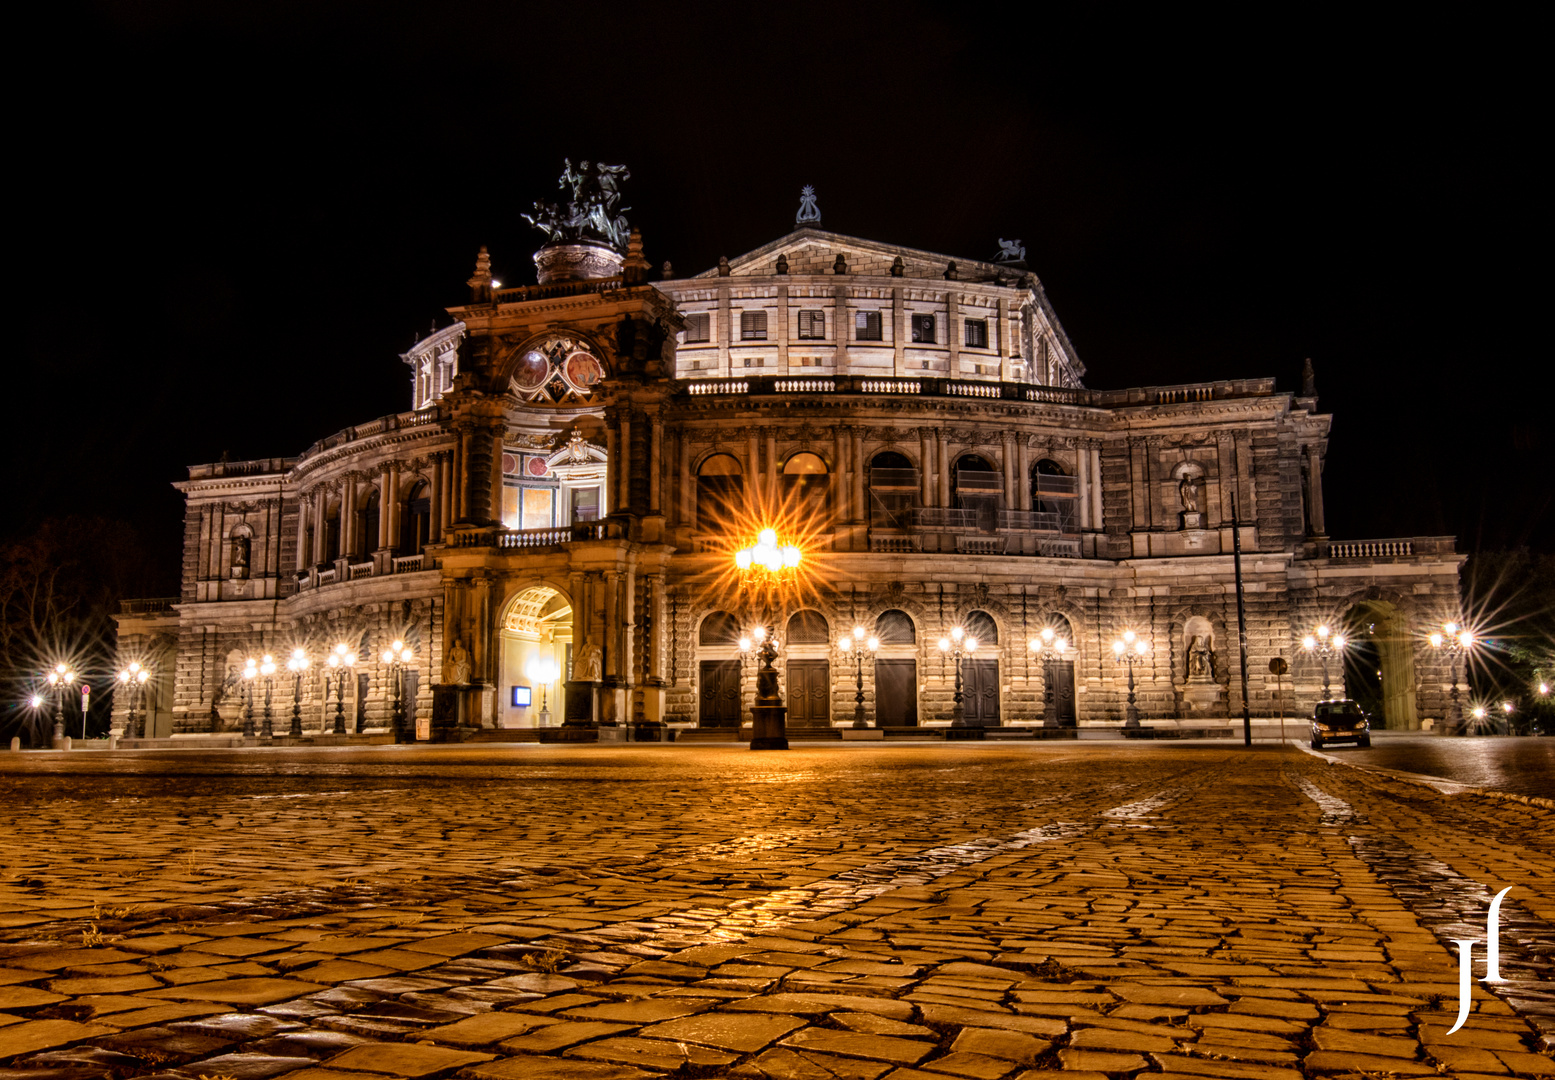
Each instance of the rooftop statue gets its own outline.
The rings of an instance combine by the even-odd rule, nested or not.
[[[1000,238],[998,242],[1000,249],[994,261],[998,263],[1024,262],[1026,255],[1026,250],[1019,239],[1011,241]]]
[[[818,226],[821,222],[821,214],[816,204],[816,195],[813,186],[807,185],[802,187],[800,208],[796,216],[796,225],[803,225],[810,224]]]
[[[631,207],[620,207],[621,183],[631,175],[625,166],[612,166],[581,161],[575,170],[569,159],[564,159],[564,170],[559,180],[559,188],[570,195],[565,206],[538,200],[534,204],[534,212],[521,215],[524,219],[547,235],[549,243],[600,243],[624,252],[631,229],[623,213]]]

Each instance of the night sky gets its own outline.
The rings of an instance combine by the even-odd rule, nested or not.
[[[535,198],[553,198],[563,157],[628,164],[627,200],[652,262],[689,275],[789,232],[802,184],[816,186],[825,229],[970,258],[991,258],[999,237],[1020,238],[1096,388],[1267,376],[1294,390],[1304,356],[1315,359],[1321,408],[1335,416],[1326,483],[1330,533],[1342,540],[1456,533],[1461,550],[1552,547],[1549,345],[1531,333],[1533,305],[1542,304],[1544,211],[1532,164],[1547,131],[1530,30],[1443,13],[1367,28],[1308,7],[1234,23],[1097,8],[1094,20],[1074,21],[1042,5],[937,7],[913,4],[627,5],[137,4],[52,7],[33,34],[14,38],[8,235],[20,346],[13,345],[8,534],[50,515],[82,511],[130,520],[165,558],[156,582],[174,591],[182,506],[170,486],[190,463],[294,454],[342,427],[408,408],[408,373],[396,355],[464,298],[477,247],[487,244],[504,283],[532,282],[537,235],[518,216]]]

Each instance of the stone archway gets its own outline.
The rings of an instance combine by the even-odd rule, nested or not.
[[[1350,697],[1374,699],[1362,702],[1374,713],[1372,720],[1375,727],[1397,730],[1420,730],[1416,703],[1414,642],[1407,619],[1393,603],[1380,597],[1367,596],[1352,603],[1344,619],[1351,645],[1346,649],[1344,684]]]
[[[571,601],[556,588],[546,585],[533,585],[519,590],[509,599],[498,622],[500,683],[498,687],[497,726],[504,728],[560,727],[565,716],[564,684],[572,678],[574,616]]]

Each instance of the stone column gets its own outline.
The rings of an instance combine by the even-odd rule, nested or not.
[[[492,510],[491,519],[501,525],[504,488],[504,475],[502,465],[505,438],[503,429],[499,428],[492,436],[493,444],[493,453],[491,473],[491,502]],[[397,510],[397,523],[401,515]],[[522,526],[521,519],[518,525]]]
[[[1004,477],[1004,506],[1010,509],[1018,507],[1018,497],[1016,493],[1016,481],[1019,471],[1019,462],[1016,450],[1014,432],[1006,430],[1001,433],[1002,462]]]
[[[832,488],[834,521],[839,524],[849,520],[849,507],[848,486],[845,480],[846,474],[845,463],[845,431],[841,425],[833,426],[833,448],[830,484]]]
[[[620,482],[619,478],[623,468],[622,456],[623,452],[616,426],[609,423],[608,418],[605,431],[606,471],[606,480],[601,496],[602,504],[599,511],[602,518],[617,508],[617,493]]]
[[[848,294],[848,287],[840,284],[834,287],[834,305],[835,315],[834,336],[835,346],[834,371],[841,375],[847,369],[849,362],[847,343],[849,339],[850,328],[847,298]]]
[[[378,477],[379,511],[376,536],[372,538],[375,545],[375,550],[383,551],[389,548],[390,520],[389,510],[391,495],[389,470],[387,466],[382,466]]]
[[[443,510],[442,503],[444,487],[443,459],[441,454],[432,456],[430,463],[430,474],[428,544],[436,544],[441,541],[443,521]]]
[[[933,447],[932,428],[919,428],[920,446],[920,504],[925,507],[933,505],[933,487],[932,478],[934,474]]]
[[[1099,530],[1103,527],[1103,497],[1101,459],[1101,445],[1099,441],[1092,441],[1089,447],[1092,509],[1091,514],[1092,528]]]
[[[959,367],[960,359],[961,339],[957,333],[960,316],[959,299],[953,290],[947,290],[946,299],[946,326],[945,337],[949,352],[948,373],[954,379],[962,374]]]
[[[867,428],[854,427],[851,432],[854,450],[852,463],[851,490],[851,499],[853,515],[849,520],[857,522],[862,521],[865,504],[864,479],[865,475],[865,451],[864,440]]]
[[[400,463],[396,461],[389,464],[386,477],[387,497],[380,513],[380,520],[387,518],[389,522],[386,544],[388,548],[398,551],[400,543]]]
[[[789,300],[789,287],[785,284],[777,286],[777,326],[776,330],[777,362],[777,371],[779,375],[789,375],[789,322],[791,315]]]
[[[680,465],[675,481],[679,486],[679,496],[680,514],[678,524],[682,526],[693,527],[697,524],[695,499],[697,487],[695,477],[692,473],[693,452],[687,428],[681,427],[677,434]]]
[[[994,320],[995,345],[1000,359],[1000,379],[1007,381],[1011,380],[1010,364],[1012,352],[1010,347],[1012,335],[1009,328],[1008,300],[1001,296],[997,302],[997,316]]]
[[[747,506],[752,508],[760,504],[760,489],[761,475],[758,448],[758,437],[754,428],[747,428],[746,461],[744,467]]]
[[[321,483],[315,491],[314,538],[312,560],[315,565],[322,564],[325,560],[327,540],[327,505],[328,493]]]
[[[356,495],[356,480],[354,474],[347,474],[343,481],[341,520],[342,554],[352,558],[358,554],[357,548]]]
[[[454,520],[460,523],[468,523],[471,519],[471,508],[469,466],[471,443],[471,432],[466,424],[457,429],[453,478]]]
[[[1322,471],[1322,460],[1317,446],[1309,444],[1306,448],[1308,463],[1308,491],[1307,496],[1309,524],[1313,536],[1326,536],[1325,519],[1321,475]]]
[[[767,427],[765,434],[765,493],[768,505],[777,506],[779,488],[778,484],[776,434],[773,428]]]
[[[1090,448],[1085,442],[1081,441],[1077,447],[1076,459],[1077,465],[1076,469],[1078,510],[1078,523],[1080,529],[1087,530],[1093,527],[1091,511],[1091,495],[1090,490],[1092,482],[1090,463]]]
[[[308,565],[309,554],[307,545],[308,496],[299,494],[297,501],[297,536],[295,560],[296,564],[295,569],[300,572],[306,569]]]
[[[648,513],[656,515],[661,513],[661,480],[663,472],[663,426],[662,417],[658,415],[649,416],[650,432],[648,461],[649,477],[649,486]]]
[[[718,288],[718,304],[715,321],[715,330],[718,353],[719,374],[725,377],[732,377],[731,342],[732,333],[731,322],[731,293],[727,286]]]
[[[899,286],[892,289],[892,338],[894,358],[893,372],[897,376],[905,375],[904,360],[905,343],[907,338],[905,329],[906,323],[903,288]]]
[[[1218,470],[1218,485],[1220,509],[1220,524],[1228,526],[1232,518],[1235,481],[1233,473],[1233,439],[1231,433],[1222,431],[1216,433]]]
[[[1018,508],[1022,511],[1032,511],[1031,488],[1031,447],[1028,439],[1023,437],[1018,440],[1017,449],[1017,474],[1014,478]]]
[[[619,483],[618,496],[618,507],[624,510],[639,509],[631,506],[630,490],[632,467],[631,434],[632,420],[629,412],[622,410],[620,414],[619,429],[620,466],[617,473]]]
[[[939,488],[939,500],[936,505],[949,508],[953,500],[950,466],[947,441],[943,429],[937,429],[936,434],[936,463],[939,476],[938,484]]]

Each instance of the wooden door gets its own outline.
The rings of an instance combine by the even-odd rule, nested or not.
[[[876,659],[875,664],[875,696],[876,708],[874,725],[878,727],[916,727],[918,723],[916,703],[916,661],[912,659]]]
[[[787,724],[791,727],[824,727],[830,725],[830,687],[829,660],[789,660],[788,665]]]
[[[1066,660],[1049,660],[1044,663],[1044,676],[1047,691],[1051,692],[1053,705],[1051,711],[1047,705],[1048,697],[1044,697],[1044,718],[1056,714],[1056,722],[1060,727],[1076,727],[1076,705],[1074,689],[1074,662]]]
[[[740,726],[741,704],[741,664],[737,659],[701,661],[699,670],[700,700],[699,727],[736,728]]]
[[[998,661],[989,659],[971,659],[963,661],[963,673],[964,713],[968,723],[975,726],[999,726],[999,702]]]

